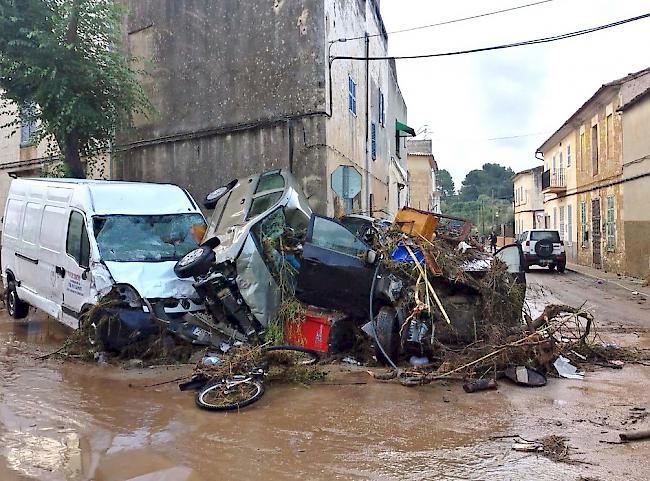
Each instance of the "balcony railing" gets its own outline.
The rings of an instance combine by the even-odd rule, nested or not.
[[[548,170],[543,172],[542,177],[542,191],[550,193],[556,192],[560,192],[566,190],[566,179],[565,170],[563,167],[562,169]]]

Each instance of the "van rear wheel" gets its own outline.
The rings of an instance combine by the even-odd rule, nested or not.
[[[5,294],[5,301],[7,309],[9,315],[15,319],[21,319],[25,318],[28,314],[29,310],[29,305],[19,299],[17,293],[15,284],[13,281],[9,281]]]

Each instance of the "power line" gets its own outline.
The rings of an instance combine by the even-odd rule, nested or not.
[[[389,35],[436,27],[480,18],[494,15],[513,11],[521,9],[551,2],[555,0],[542,0],[536,2],[500,10],[488,12],[471,16],[425,25],[387,32],[386,35]],[[344,38],[334,40],[334,42],[342,42],[361,39],[365,39],[367,36],[360,36],[356,37]],[[382,36],[382,32],[377,34],[368,35],[368,38]]]
[[[563,34],[531,40],[517,42],[488,47],[477,48],[473,49],[458,51],[430,54],[407,56],[364,57],[344,56],[335,56],[330,58],[330,63],[334,60],[366,60],[370,61],[381,60],[415,59],[452,56],[511,48],[515,47],[547,43],[583,35],[611,28],[643,19],[650,17],[650,13],[641,15],[604,25],[581,30]]]

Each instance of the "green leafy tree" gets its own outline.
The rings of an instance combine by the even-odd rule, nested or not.
[[[450,174],[446,169],[442,169],[437,172],[437,188],[442,198],[448,198],[454,195],[455,191],[455,187],[454,182]]]
[[[129,124],[133,115],[138,113],[147,116],[151,113],[151,105],[138,81],[138,71],[133,69],[131,59],[123,52],[121,25],[123,11],[114,0],[0,0],[0,96],[6,113],[15,112],[15,105],[22,106],[19,118],[6,125],[17,127],[22,122],[38,121],[39,127],[30,141],[35,142],[53,138],[63,156],[70,175],[74,177],[85,177],[81,159],[109,146],[116,130]]]
[[[479,170],[473,170],[468,173],[462,183],[460,194],[461,199],[466,200],[477,200],[482,193],[496,199],[511,200],[513,195],[512,182],[513,170],[502,166],[498,164],[487,163]]]

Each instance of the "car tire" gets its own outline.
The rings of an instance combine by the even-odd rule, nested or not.
[[[564,273],[566,268],[567,267],[563,264],[559,264],[558,266],[557,264],[557,271],[560,273]]]
[[[547,239],[544,239],[537,241],[534,248],[535,252],[540,259],[547,259],[552,257],[553,253],[553,242]]]
[[[549,271],[553,271],[555,268],[556,267],[555,264],[552,264],[548,265],[548,267]]]
[[[524,262],[523,265],[524,272],[528,272],[530,271],[529,266],[530,265],[526,262]]]
[[[375,347],[375,353],[378,361],[384,365],[389,365],[391,360],[396,363],[399,352],[399,323],[395,309],[391,307],[382,307],[377,315],[375,319],[375,324],[377,339],[385,351],[386,355],[377,344]],[[386,354],[391,359],[387,359]]]
[[[13,318],[17,320],[25,318],[28,314],[30,305],[20,300],[17,293],[15,283],[12,281],[10,281],[5,292],[5,302],[8,314]]]
[[[215,254],[211,247],[207,245],[202,245],[191,251],[178,261],[174,267],[174,271],[177,276],[182,279],[193,277],[207,273],[215,259]]]
[[[203,204],[206,209],[211,210],[215,208],[218,201],[231,190],[235,187],[238,181],[239,180],[235,179],[234,180],[210,193],[205,197]]]

